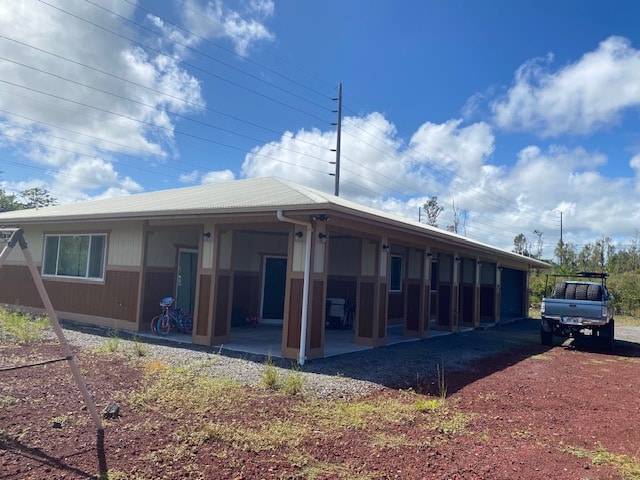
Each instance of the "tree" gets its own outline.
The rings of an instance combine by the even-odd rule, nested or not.
[[[543,234],[544,233],[537,229],[534,229],[533,234],[536,235],[537,239],[535,246],[535,254],[533,254],[534,258],[541,259],[544,244],[543,239]]]
[[[44,207],[57,204],[57,199],[51,196],[50,192],[45,189],[37,187],[24,190],[19,194],[27,201],[23,204],[23,208],[27,209]]]
[[[18,202],[15,195],[11,194],[7,194],[0,188],[0,212],[5,212],[14,210],[18,210],[23,208],[22,204]]]
[[[458,232],[459,225],[460,221],[460,212],[459,207],[456,206],[455,201],[455,200],[452,201],[453,217],[453,224],[446,227],[448,228],[445,228],[449,231],[457,234]]]
[[[561,240],[559,240],[554,252],[558,259],[559,267],[562,272],[568,272],[575,271],[577,267],[578,261],[576,251],[576,245],[570,242],[566,243]]]
[[[522,233],[515,236],[513,241],[514,245],[513,252],[522,255],[529,256],[529,252],[527,248],[527,240],[526,236]]]
[[[439,205],[438,202],[437,195],[429,199],[423,206],[425,213],[427,217],[427,224],[431,226],[438,227],[437,223],[437,219],[440,214],[444,209],[444,207]]]

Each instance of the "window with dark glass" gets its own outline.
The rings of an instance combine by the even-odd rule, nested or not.
[[[390,259],[390,275],[389,292],[402,292],[403,266],[402,257],[397,255],[392,255]]]
[[[62,235],[45,235],[45,243],[42,275],[49,276],[79,278],[102,280],[104,276],[106,234],[83,234],[79,235],[66,234]]]

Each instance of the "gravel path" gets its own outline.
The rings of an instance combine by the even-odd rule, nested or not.
[[[488,357],[524,346],[539,346],[539,320],[521,320],[510,324],[499,325],[483,330],[475,330],[387,346],[308,362],[297,370],[304,377],[303,392],[323,397],[350,397],[366,394],[385,387],[404,388],[415,386],[418,380],[438,378],[438,371],[451,371],[463,369],[472,362],[489,361]],[[219,350],[209,347],[149,342],[145,339],[139,339],[137,345],[142,345],[146,352],[145,358],[158,358],[173,366],[196,365],[202,372],[215,377],[230,378],[243,384],[252,385],[261,385],[266,359],[261,356]],[[103,348],[112,341],[105,332],[97,329],[64,328],[65,336],[71,345],[84,348]],[[616,338],[621,342],[640,343],[640,327],[616,327]],[[133,339],[117,338],[118,350],[134,355],[136,344]],[[293,369],[290,361],[273,359],[280,376],[290,375]]]

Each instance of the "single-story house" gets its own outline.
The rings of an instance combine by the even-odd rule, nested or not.
[[[149,330],[150,319],[159,313],[159,299],[173,295],[178,307],[193,315],[193,344],[214,345],[230,341],[248,316],[281,327],[282,357],[304,360],[323,357],[328,316],[337,304],[348,321],[340,326],[351,330],[353,344],[375,346],[386,344],[388,327],[395,324],[407,336],[424,338],[437,329],[450,331],[527,316],[529,269],[549,267],[544,262],[509,252],[430,226],[386,213],[304,186],[274,178],[259,178],[158,191],[114,198],[1,213],[0,226],[22,228],[32,257],[36,260],[53,307],[61,318],[136,332]],[[15,248],[0,270],[0,303],[39,309],[43,306],[20,250]]]

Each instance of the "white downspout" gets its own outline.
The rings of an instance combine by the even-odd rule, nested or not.
[[[310,222],[306,222],[293,219],[284,216],[282,210],[277,210],[277,216],[278,220],[298,225],[305,226],[307,230],[305,248],[305,262],[303,282],[303,296],[302,303],[300,343],[299,358],[299,365],[304,365],[306,358],[306,344],[308,320],[309,290],[311,258],[311,243],[313,228]]]

